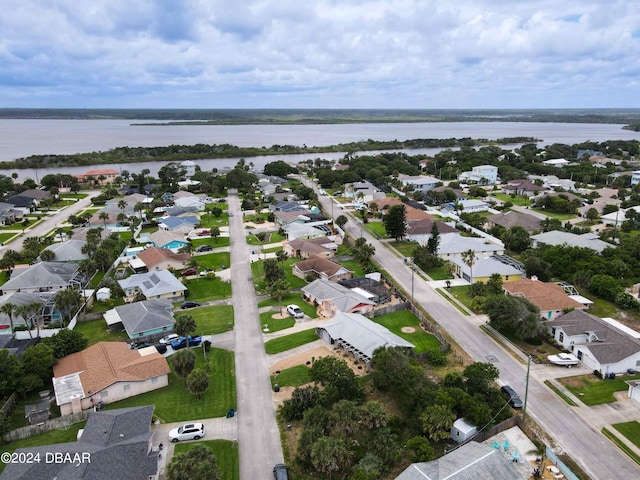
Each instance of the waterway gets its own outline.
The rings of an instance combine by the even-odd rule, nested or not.
[[[379,140],[404,140],[418,138],[482,138],[494,140],[500,138],[526,136],[541,139],[540,146],[556,143],[571,144],[587,141],[623,140],[640,139],[640,132],[624,131],[621,124],[600,124],[505,122],[423,123],[296,125],[134,125],[139,122],[128,120],[90,120],[0,119],[0,161],[9,161],[32,155],[67,154],[109,150],[116,147],[155,146],[206,144],[229,144],[245,147],[258,147],[275,145],[322,146],[372,139]],[[278,156],[268,156],[247,158],[259,171],[266,163],[280,159],[293,163],[311,158],[339,159],[344,153],[327,153]],[[91,168],[82,166],[59,169],[15,170],[20,179],[41,177],[50,173],[81,173]],[[154,176],[165,162],[147,162],[143,163],[104,165],[99,167],[139,173],[143,169],[149,169]],[[237,163],[237,158],[225,159],[201,160],[197,162],[203,170],[231,167]],[[427,153],[432,156],[441,149],[408,150],[409,154]]]

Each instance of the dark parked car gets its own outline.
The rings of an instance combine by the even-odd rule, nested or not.
[[[201,252],[212,251],[213,249],[213,247],[209,245],[200,245],[194,250],[197,252]]]
[[[518,409],[523,407],[523,402],[513,388],[508,385],[506,385],[500,388],[505,397],[509,399],[509,404],[514,408]]]
[[[288,476],[287,469],[286,465],[282,464],[276,464],[274,467],[273,471],[275,480],[288,480]]]
[[[184,337],[180,337],[180,338],[171,342],[171,347],[175,350],[187,347],[187,339]],[[189,346],[199,346],[202,341],[202,336],[194,337],[189,336]]]
[[[161,354],[162,354],[166,353],[167,349],[167,345],[162,343],[159,343],[155,344],[155,346],[156,350]]]
[[[181,271],[180,274],[184,276],[197,274],[197,269],[193,268],[188,268],[186,269]]]
[[[130,343],[129,346],[132,349],[136,350],[152,346],[154,346],[154,344],[153,343],[145,342],[142,342],[138,343]]]
[[[195,301],[185,301],[181,303],[180,307],[183,309],[193,308],[201,306],[200,305],[200,303]]]

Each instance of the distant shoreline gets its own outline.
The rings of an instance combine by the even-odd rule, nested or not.
[[[625,124],[629,130],[640,124],[640,109],[437,109],[236,109],[48,109],[0,108],[0,119],[83,120],[132,120],[131,126],[188,125],[298,125],[323,124],[397,123],[464,122],[537,122]]]

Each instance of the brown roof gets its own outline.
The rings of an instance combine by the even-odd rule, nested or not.
[[[528,231],[535,231],[541,229],[541,219],[528,214],[521,213],[516,211],[508,211],[499,213],[486,217],[487,222],[507,228],[510,228],[514,226],[519,226]]]
[[[344,268],[339,264],[330,260],[312,254],[308,259],[294,264],[297,269],[302,272],[313,271],[326,274],[328,277],[335,275],[340,269]]]
[[[530,279],[523,279],[510,282],[505,282],[502,287],[508,294],[522,296],[538,307],[542,311],[570,309],[570,308],[579,309],[584,308],[584,305],[574,300],[567,295],[562,287],[554,283],[548,283]]]
[[[119,171],[112,169],[95,169],[84,172],[82,175],[85,176],[90,176],[109,175],[119,175]]]
[[[439,234],[459,232],[454,228],[443,222],[430,219],[422,219],[420,220],[408,222],[407,229],[407,235],[416,235],[431,234],[432,230],[432,226],[435,221],[438,229]]]
[[[403,202],[401,201],[396,197],[388,197],[381,199],[377,199],[370,202],[368,203],[374,203],[378,206],[378,210],[382,210],[386,206],[390,207],[396,205],[403,205]]]
[[[407,205],[400,200],[396,197],[388,197],[381,199],[376,199],[368,203],[370,204],[375,203],[378,207],[378,211],[383,210],[385,206],[389,208],[396,205],[403,205],[405,208],[406,221],[414,221],[428,219],[433,219],[434,217],[422,210]]]
[[[54,377],[61,377],[74,373],[80,372],[80,378],[85,395],[100,391],[118,381],[142,381],[169,373],[170,369],[166,359],[155,350],[147,354],[146,349],[140,350],[133,350],[124,342],[99,342],[81,351],[61,358],[53,367]]]
[[[168,249],[164,249],[155,247],[148,247],[137,255],[140,260],[142,260],[147,267],[152,267],[164,261],[171,260],[178,262],[185,262],[190,259],[190,255],[187,253],[183,253],[177,254]]]

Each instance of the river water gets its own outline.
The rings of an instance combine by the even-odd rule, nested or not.
[[[81,153],[106,150],[124,146],[166,146],[176,144],[192,145],[197,143],[214,144],[229,144],[245,147],[258,147],[275,145],[322,146],[372,139],[377,140],[404,140],[418,138],[483,138],[494,140],[499,138],[523,136],[539,138],[541,147],[553,143],[572,144],[588,141],[623,140],[640,139],[640,132],[625,131],[620,124],[599,124],[500,122],[422,123],[299,125],[135,125],[136,121],[123,120],[0,119],[0,162],[33,155]],[[343,153],[248,157],[259,171],[266,163],[280,159],[293,163],[311,158],[339,159]],[[19,175],[19,179],[41,177],[49,173],[81,173],[91,168],[83,166],[59,169],[13,170]],[[103,165],[99,168],[110,168],[138,173],[147,167],[154,176],[165,161],[127,164]],[[239,159],[197,160],[201,169],[232,167]],[[431,156],[442,149],[407,150],[409,154],[427,153]]]

